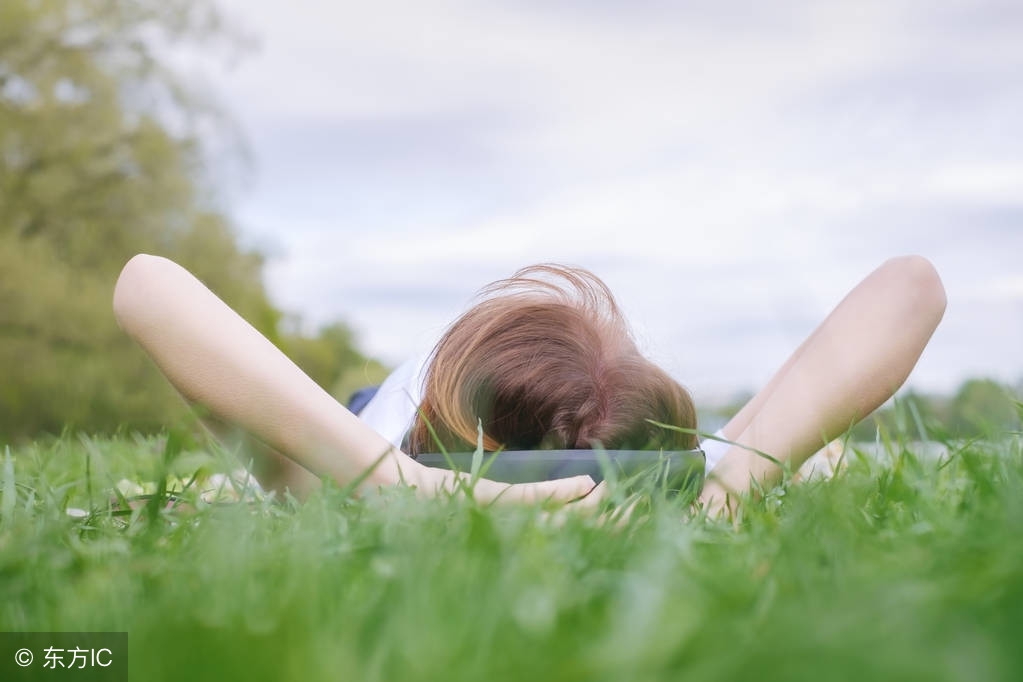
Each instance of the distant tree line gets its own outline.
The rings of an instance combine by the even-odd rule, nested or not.
[[[212,4],[199,0],[3,0],[0,4],[0,430],[0,440],[77,428],[106,431],[121,428],[157,429],[180,416],[185,406],[150,362],[116,326],[111,311],[112,289],[120,268],[135,252],[164,254],[186,266],[331,392],[343,398],[354,386],[378,379],[384,368],[359,354],[349,329],[338,322],[313,336],[285,332],[282,312],[269,299],[262,280],[264,257],[241,246],[228,216],[220,209],[202,131],[231,132],[217,108],[197,95],[161,57],[162,49],[186,40],[199,43],[235,41]]]
[[[939,440],[973,438],[1023,431],[1023,379],[1014,386],[988,379],[976,378],[967,380],[951,395],[935,395],[912,391],[899,392],[895,399],[877,410],[852,428],[850,436],[855,441],[873,441],[882,433],[907,435],[911,438],[925,440]],[[701,411],[701,430],[714,430],[728,421],[754,395],[746,392],[725,404]]]
[[[893,404],[884,407],[854,428],[852,437],[857,440],[875,440],[879,429],[892,433],[908,433],[917,438],[941,440],[991,436],[1022,430],[1023,408],[1023,385],[1011,386],[988,379],[971,379],[966,381],[951,396],[933,395],[911,392],[901,394]]]

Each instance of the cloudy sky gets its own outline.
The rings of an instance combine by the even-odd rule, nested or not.
[[[964,377],[982,375],[1015,382],[1023,373],[1023,3],[963,1],[754,2],[584,1],[288,2],[230,0],[222,5],[261,45],[231,69],[206,69],[205,77],[237,118],[253,152],[255,175],[230,203],[246,240],[274,252],[267,282],[276,301],[314,324],[341,316],[358,330],[365,349],[393,363],[428,346],[480,286],[530,262],[559,261],[591,267],[616,290],[647,352],[706,401],[761,384],[852,285],[892,254],[921,253],[937,264],[949,293],[949,312],[910,382],[920,390],[951,391]]]

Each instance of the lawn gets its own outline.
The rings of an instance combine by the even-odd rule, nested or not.
[[[648,489],[628,520],[583,514],[553,515],[538,507],[484,507],[463,497],[423,501],[404,488],[358,498],[330,485],[303,503],[247,493],[211,500],[212,473],[237,468],[238,456],[179,436],[92,438],[71,435],[6,449],[0,481],[0,630],[128,631],[132,680],[488,680],[1020,680],[1023,672],[1023,444],[1017,433],[949,445],[947,455],[918,456],[907,431],[883,440],[880,456],[847,449],[845,470],[833,478],[781,486],[746,506],[738,523],[708,520],[692,512],[687,499]]]

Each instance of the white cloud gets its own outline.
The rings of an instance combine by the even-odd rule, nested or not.
[[[964,163],[937,168],[925,182],[933,197],[957,200],[982,205],[986,204],[1023,206],[1023,162],[995,162]]]

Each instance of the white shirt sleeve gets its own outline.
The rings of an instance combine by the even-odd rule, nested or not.
[[[425,375],[430,353],[407,361],[394,370],[384,381],[375,395],[357,416],[396,447],[401,447],[406,433],[411,427],[418,410],[422,397]]]
[[[705,455],[705,470],[707,474],[717,465],[731,446],[727,443],[716,440],[706,439],[700,442],[700,446]],[[713,435],[720,438],[724,438],[723,430],[719,430]]]

